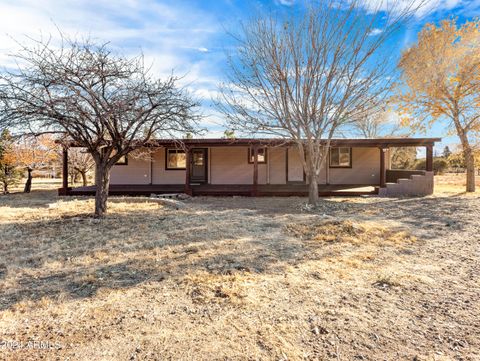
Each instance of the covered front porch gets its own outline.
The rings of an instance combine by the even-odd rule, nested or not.
[[[221,196],[308,196],[308,185],[299,156],[292,141],[273,139],[184,139],[180,148],[174,140],[158,140],[149,145],[148,156],[139,160],[132,157],[130,161],[114,167],[109,190],[111,195],[141,195],[179,193],[184,193],[194,196],[204,195]],[[332,158],[328,159],[321,171],[318,188],[320,196],[345,196],[378,194],[382,195],[399,194],[430,194],[433,190],[433,145],[439,138],[383,138],[381,139],[335,139],[330,142],[331,149],[342,147],[348,157],[348,164],[331,164]],[[426,163],[426,171],[400,171],[391,169],[389,155],[391,147],[425,147]],[[63,186],[59,190],[59,195],[94,195],[96,186],[71,188],[68,183],[68,149],[63,150]],[[170,155],[183,156],[181,165],[169,164]]]

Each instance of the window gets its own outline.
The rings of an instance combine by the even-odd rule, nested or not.
[[[192,162],[194,166],[203,166],[204,164],[204,158],[205,152],[202,150],[198,151],[192,151]]]
[[[115,164],[116,165],[128,165],[128,159],[127,155],[123,155]]]
[[[265,164],[267,161],[267,149],[265,148],[258,148],[258,152],[257,161],[258,164]],[[248,157],[248,163],[253,164],[254,162],[254,155],[253,148],[249,148]]]
[[[167,149],[166,152],[166,169],[169,170],[177,170],[186,169],[186,156],[184,151],[183,150],[173,149]]]
[[[331,148],[330,151],[330,167],[339,168],[351,168],[352,166],[351,158],[352,153],[351,148],[345,147],[340,147],[338,148]]]

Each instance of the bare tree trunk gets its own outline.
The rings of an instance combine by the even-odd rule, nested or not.
[[[82,182],[83,186],[87,186],[87,176],[85,171],[79,171],[80,175],[81,173],[82,178]]]
[[[309,196],[308,203],[315,206],[317,205],[319,200],[318,189],[318,182],[315,176],[313,171],[311,171],[309,177]]]
[[[475,161],[472,149],[469,147],[465,149],[464,148],[464,153],[466,169],[466,192],[475,192]]]
[[[24,193],[29,193],[31,192],[32,178],[32,170],[29,166],[27,169],[28,174],[24,189]]]
[[[107,208],[107,200],[108,198],[110,174],[109,169],[103,162],[96,163],[95,182],[96,189],[95,202],[95,217],[102,218],[106,212]]]

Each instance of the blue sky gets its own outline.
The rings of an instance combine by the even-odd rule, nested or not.
[[[233,43],[226,31],[235,31],[241,21],[247,20],[254,14],[265,12],[294,12],[300,5],[296,0],[196,0],[117,0],[113,1],[101,0],[70,1],[66,0],[23,0],[7,1],[0,1],[0,66],[10,66],[13,60],[7,56],[17,48],[14,39],[23,42],[29,42],[25,36],[55,35],[57,26],[67,34],[81,36],[87,35],[110,42],[120,53],[135,55],[142,51],[147,61],[153,65],[152,70],[160,76],[168,74],[173,70],[176,74],[183,75],[182,83],[190,88],[195,95],[203,99],[202,113],[206,116],[202,124],[209,129],[209,136],[219,136],[223,134],[222,117],[211,104],[210,99],[216,97],[218,84],[224,79],[225,61],[225,52],[232,48]],[[480,0],[433,0],[415,16],[414,21],[395,38],[392,46],[399,52],[415,41],[417,33],[426,22],[435,22],[453,16],[458,16],[460,21],[480,15]],[[442,145],[447,144],[452,145],[457,143],[455,137],[448,137],[443,126],[439,123],[427,135],[446,137]],[[375,6],[380,0],[367,0],[367,6]]]

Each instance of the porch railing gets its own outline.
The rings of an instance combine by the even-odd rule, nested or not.
[[[386,179],[387,183],[395,183],[400,179],[408,179],[413,175],[424,175],[426,171],[420,170],[387,170],[386,173]]]

